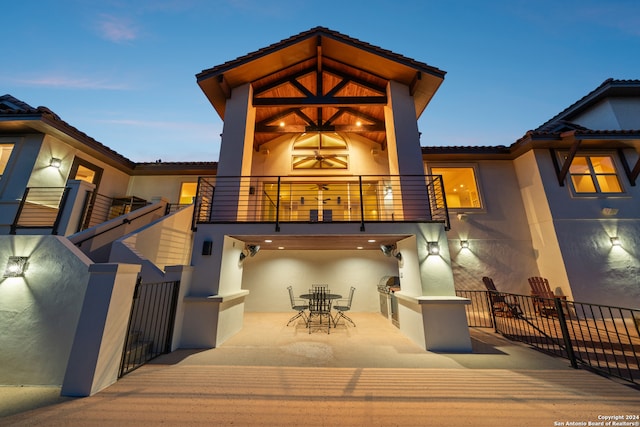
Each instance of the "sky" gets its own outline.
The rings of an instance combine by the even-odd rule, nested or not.
[[[170,161],[217,161],[223,123],[196,83],[195,74],[320,25],[446,71],[446,78],[418,121],[422,146],[482,146],[509,145],[589,93],[607,79],[640,79],[640,0],[342,0],[338,1],[260,0],[40,0],[36,2],[2,2],[3,36],[0,40],[3,61],[0,70],[0,95],[9,94],[33,106],[46,106],[72,126],[135,162]]]

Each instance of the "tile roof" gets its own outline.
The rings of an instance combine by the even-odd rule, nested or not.
[[[556,127],[557,123],[562,120],[569,120],[570,122],[571,117],[607,97],[622,96],[640,96],[640,80],[617,80],[610,77],[595,89],[534,130],[536,131],[549,131]]]
[[[204,70],[195,76],[199,79],[211,75],[219,74],[244,63],[268,54],[311,37],[320,35],[335,39],[375,54],[416,68],[443,78],[446,72],[422,62],[415,60],[371,44],[362,41],[322,26],[318,26],[253,52],[208,69]]]
[[[0,97],[0,118],[4,117],[17,120],[22,119],[26,119],[31,120],[38,119],[82,143],[88,147],[96,150],[110,157],[126,167],[133,168],[135,163],[127,158],[101,143],[64,121],[60,117],[47,107],[39,106],[35,108],[23,102],[12,96],[7,94]]]

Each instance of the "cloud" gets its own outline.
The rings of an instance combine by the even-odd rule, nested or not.
[[[113,42],[120,43],[131,41],[138,38],[138,31],[135,27],[135,25],[125,18],[112,15],[101,15],[97,26],[100,36],[105,39]]]
[[[61,75],[55,75],[50,74],[43,76],[37,76],[32,78],[12,79],[16,84],[32,86],[71,89],[89,89],[112,90],[125,90],[129,88],[121,83],[114,83],[104,80],[92,78]]]

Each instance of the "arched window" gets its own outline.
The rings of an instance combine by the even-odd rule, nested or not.
[[[344,138],[335,132],[310,132],[299,135],[293,143],[292,152],[292,169],[296,170],[313,169],[348,169],[348,147]]]

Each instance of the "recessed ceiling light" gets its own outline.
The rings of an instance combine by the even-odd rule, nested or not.
[[[368,243],[373,243],[377,241],[374,239],[370,239],[369,238]]]
[[[266,243],[272,243],[272,240],[271,239],[267,239],[263,241]]]
[[[357,249],[360,250],[364,248],[362,246],[358,246]]]
[[[279,246],[278,249],[281,250],[286,249],[282,246]]]

